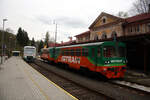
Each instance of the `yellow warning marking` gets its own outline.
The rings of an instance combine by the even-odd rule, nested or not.
[[[43,75],[33,68],[31,66],[32,69],[36,71],[36,72],[42,76],[52,84],[64,92],[68,95],[72,97],[74,100],[79,100],[77,98],[73,96],[62,88],[58,86],[58,85],[51,81]]]
[[[50,100],[46,93],[42,90],[42,89],[34,80],[27,70],[24,68],[24,70],[25,72],[32,81],[35,86],[36,86],[46,99],[46,100]]]

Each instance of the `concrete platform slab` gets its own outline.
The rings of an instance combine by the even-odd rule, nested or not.
[[[49,80],[31,67],[26,63],[19,57],[13,57],[9,59],[2,65],[0,65],[0,100],[77,100],[77,98],[76,98],[58,86]]]

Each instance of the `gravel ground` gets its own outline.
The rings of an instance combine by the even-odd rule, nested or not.
[[[69,79],[76,82],[78,84],[86,86],[91,89],[93,89],[101,93],[113,98],[117,100],[149,100],[150,96],[150,95],[142,94],[140,94],[135,91],[129,90],[130,89],[125,89],[119,86],[110,84],[110,83],[103,81],[92,78],[82,76],[78,74],[70,72],[66,70],[63,70],[57,67],[55,67],[51,65],[49,65],[45,63],[41,63],[41,61],[36,61],[36,63],[41,65],[42,67],[44,64],[45,68],[46,68],[52,71],[59,73],[59,74],[65,76],[63,77],[68,77],[68,79]]]

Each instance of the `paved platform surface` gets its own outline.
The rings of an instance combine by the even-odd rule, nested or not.
[[[76,100],[78,99],[74,97],[64,90],[46,78],[38,72],[31,67],[26,63],[19,57],[12,57],[6,61],[5,62],[4,64],[0,65],[0,100]]]

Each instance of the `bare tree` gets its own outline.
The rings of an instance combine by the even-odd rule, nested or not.
[[[128,17],[128,13],[127,12],[119,11],[117,14],[117,16],[123,18],[127,18]]]
[[[150,10],[149,9],[150,0],[138,0],[133,3],[133,7],[131,9],[131,14],[134,15],[139,14],[146,13]]]

